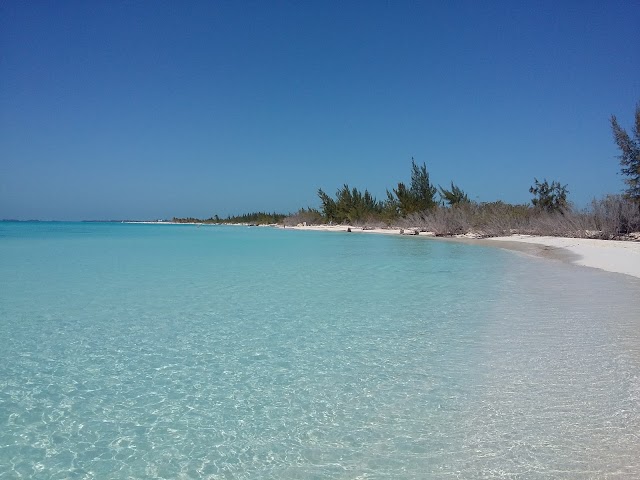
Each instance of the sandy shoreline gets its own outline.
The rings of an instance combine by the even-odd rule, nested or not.
[[[420,235],[432,239],[503,248],[541,257],[560,260],[574,264],[632,276],[640,278],[640,242],[557,237],[518,235],[481,239],[467,238],[435,237],[431,234],[420,233]],[[344,232],[350,227],[352,233],[362,234],[367,233],[394,235],[400,234],[400,229],[379,229],[363,230],[357,227],[322,225],[324,226],[303,226],[287,227],[287,229]]]

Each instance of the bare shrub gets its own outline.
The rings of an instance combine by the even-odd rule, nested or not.
[[[609,196],[602,200],[594,201],[590,208],[581,211],[573,210],[568,207],[560,211],[549,211],[524,205],[512,205],[500,202],[462,204],[451,207],[438,207],[426,211],[414,213],[398,220],[397,225],[403,228],[417,228],[423,231],[433,232],[437,236],[457,235],[470,233],[485,237],[518,234],[556,236],[583,238],[617,238],[635,231],[640,231],[640,208],[632,201],[619,196]]]
[[[412,214],[408,216],[400,223],[405,227],[415,227],[422,231],[432,232],[438,236],[466,234],[473,229],[473,217],[476,206],[472,204],[460,204],[450,207],[439,207],[425,211]]]
[[[407,229],[417,229],[423,232],[432,232],[438,236],[451,236],[471,233],[477,236],[486,237],[519,234],[609,239],[618,238],[629,238],[629,234],[640,231],[640,205],[632,200],[621,196],[608,196],[601,200],[594,200],[590,206],[583,210],[572,209],[568,206],[559,211],[550,211],[525,205],[513,205],[502,202],[474,203],[464,203],[448,207],[440,206],[419,212],[415,212],[392,221],[373,215],[353,225],[367,227],[393,227]]]
[[[530,218],[535,212],[531,207],[524,205],[512,205],[501,202],[490,202],[476,205],[473,217],[473,228],[483,234],[483,236],[492,236],[507,235],[527,229],[530,223]]]
[[[322,214],[318,210],[311,208],[306,209],[302,208],[294,214],[290,215],[285,218],[283,222],[285,226],[291,226],[300,224],[305,222],[309,225],[314,225],[326,223]]]
[[[601,238],[617,238],[631,233],[640,231],[640,203],[628,198],[618,195],[610,195],[600,200],[593,200],[591,206],[590,214],[594,230],[601,232]]]
[[[530,216],[528,226],[519,233],[535,235],[560,236],[581,238],[589,236],[591,222],[588,217],[584,212],[577,212],[569,210],[559,212],[553,212],[537,211]]]

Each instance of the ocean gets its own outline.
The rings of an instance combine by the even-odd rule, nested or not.
[[[511,478],[639,478],[640,469],[640,280],[503,250],[414,237],[298,231],[259,227],[88,223],[0,223],[0,479],[326,479]]]

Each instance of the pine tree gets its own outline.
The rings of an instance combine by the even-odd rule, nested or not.
[[[322,206],[321,207],[322,212],[327,221],[332,222],[336,220],[336,216],[337,210],[335,201],[321,189],[318,190],[318,195],[321,201]]]
[[[635,126],[632,139],[628,134],[618,123],[616,117],[612,115],[611,120],[611,124],[615,142],[622,153],[619,156],[621,168],[621,173],[627,177],[624,181],[627,185],[626,194],[630,198],[640,202],[640,103],[636,104],[635,119]]]
[[[416,206],[418,211],[430,209],[436,206],[435,196],[438,189],[430,184],[429,175],[425,163],[420,168],[416,165],[414,160],[412,157],[412,171],[410,192],[416,201]]]
[[[404,183],[400,182],[394,192],[398,201],[398,209],[403,216],[416,212],[421,212],[438,206],[435,197],[437,191],[437,187],[431,185],[428,172],[424,163],[420,168],[412,157],[412,165],[411,184],[409,190]]]
[[[439,187],[440,196],[442,200],[447,202],[451,206],[459,204],[470,203],[470,201],[466,193],[452,182],[451,183],[451,190],[444,189],[443,187]]]
[[[569,192],[568,193],[567,185],[561,185],[558,181],[553,181],[550,185],[546,179],[541,183],[534,177],[534,185],[529,190],[534,196],[532,203],[535,207],[548,212],[559,212],[561,213],[568,208],[567,196]]]

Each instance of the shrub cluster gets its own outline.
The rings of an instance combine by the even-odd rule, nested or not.
[[[525,205],[512,205],[501,202],[461,204],[450,208],[441,207],[409,216],[396,222],[399,228],[414,228],[443,236],[472,233],[478,236],[483,237],[518,234],[558,236],[582,238],[619,239],[640,231],[640,209],[637,203],[625,196],[613,195],[600,200],[594,200],[588,208],[581,210],[573,210],[549,211]]]
[[[567,199],[568,192],[567,185],[534,179],[534,184],[529,190],[533,197],[530,205],[513,205],[499,201],[495,202],[479,203],[470,201],[466,193],[452,182],[450,190],[432,185],[425,165],[417,166],[412,158],[411,181],[409,188],[402,183],[391,191],[387,190],[387,198],[380,202],[367,191],[362,192],[345,184],[332,198],[321,189],[317,192],[321,203],[321,210],[303,209],[285,219],[286,224],[306,223],[311,224],[329,223],[365,227],[394,227],[418,230],[444,236],[471,234],[483,237],[515,234],[524,234],[600,238],[622,238],[631,233],[640,231],[640,203],[629,196],[610,195],[600,200],[594,200],[588,208],[581,210],[572,209]]]
[[[229,216],[223,219],[216,215],[213,216],[207,219],[202,219],[191,217],[181,218],[175,217],[171,220],[175,223],[192,223],[215,224],[247,224],[264,225],[279,224],[283,222],[286,216],[286,214],[258,212],[254,212],[235,216]]]

